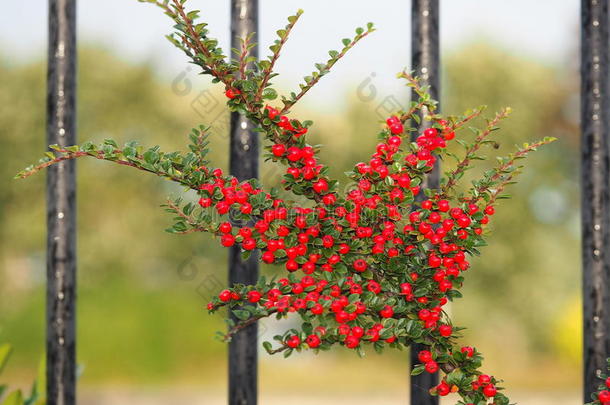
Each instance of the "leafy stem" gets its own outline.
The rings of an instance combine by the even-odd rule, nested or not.
[[[288,18],[289,22],[284,29],[277,32],[280,39],[276,40],[275,44],[270,47],[272,54],[268,63],[263,70],[263,75],[260,86],[259,86],[255,96],[255,102],[260,102],[262,94],[273,74],[273,70],[278,59],[279,59],[280,53],[288,38],[294,26],[295,26],[303,12],[303,10],[299,9],[296,14]]]
[[[476,153],[485,142],[486,138],[496,129],[499,122],[510,114],[511,110],[510,108],[504,108],[496,114],[496,116],[490,121],[488,123],[485,130],[479,133],[472,144],[467,149],[464,158],[458,162],[457,167],[452,171],[448,173],[447,181],[445,183],[441,188],[441,196],[446,196],[449,190],[451,190],[457,183],[463,174],[468,168],[472,159],[476,158]]]

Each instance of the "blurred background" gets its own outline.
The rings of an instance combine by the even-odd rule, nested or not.
[[[442,111],[453,114],[487,103],[489,117],[501,106],[512,106],[515,112],[496,136],[501,148],[488,154],[505,154],[516,144],[548,135],[560,140],[532,157],[519,184],[511,189],[514,199],[504,202],[494,218],[490,244],[468,272],[463,299],[451,306],[455,323],[467,327],[464,342],[481,350],[487,359],[484,370],[504,379],[512,400],[531,405],[579,403],[581,338],[578,185],[578,0],[505,0],[442,2]],[[78,329],[79,395],[83,404],[161,404],[169,401],[191,404],[226,404],[226,345],[214,340],[214,332],[224,327],[220,316],[208,316],[203,305],[226,282],[226,256],[206,234],[172,235],[163,232],[171,220],[158,205],[181,190],[161,180],[100,162],[84,160],[78,162],[78,246],[79,276]],[[99,141],[106,137],[183,150],[189,129],[201,123],[213,126],[213,164],[227,167],[227,115],[221,90],[202,77],[162,36],[171,31],[171,22],[156,8],[131,0],[79,1],[79,141]],[[34,377],[44,349],[44,289],[45,259],[44,174],[21,181],[11,179],[15,173],[40,157],[45,148],[46,4],[44,0],[4,3],[0,24],[0,195],[0,342],[10,342],[16,350],[2,378],[14,386],[26,387]],[[327,145],[322,155],[338,175],[372,152],[381,119],[408,100],[408,92],[394,75],[409,64],[410,1],[371,2],[360,0],[279,2],[260,1],[260,39],[262,56],[287,17],[299,7],[306,11],[282,55],[276,88],[290,92],[306,74],[359,25],[373,20],[379,30],[359,46],[295,108],[295,116],[316,121],[310,141]],[[301,353],[286,360],[261,354],[260,395],[262,404],[315,404],[406,403],[408,385],[407,353],[390,352],[361,359],[350,353],[338,350],[316,356]],[[225,48],[229,40],[229,1],[191,0]],[[262,166],[263,182],[275,184],[279,173],[273,166]],[[271,321],[262,323],[263,338],[272,336],[279,326]]]

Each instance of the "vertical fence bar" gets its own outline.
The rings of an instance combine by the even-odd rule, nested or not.
[[[610,187],[609,183],[610,168],[608,139],[610,128],[610,108],[608,88],[609,58],[608,37],[609,31],[608,0],[581,0],[581,138],[582,239],[584,334],[584,394],[585,402],[589,402],[592,394],[599,384],[598,373],[606,368],[606,359],[610,354]]]
[[[411,21],[411,48],[412,56],[411,65],[416,75],[422,80],[422,84],[430,86],[429,92],[434,99],[439,100],[440,85],[439,70],[440,59],[439,32],[439,0],[412,0]],[[410,404],[415,405],[438,405],[438,397],[433,397],[428,393],[429,389],[438,384],[438,374],[430,374],[425,372],[417,376],[411,376],[410,385]],[[425,186],[431,188],[437,188],[439,184],[439,168],[438,163],[427,178]],[[417,353],[425,348],[417,344],[412,346],[410,353],[411,365],[419,363]],[[429,123],[423,121],[419,132],[425,128]],[[417,94],[412,96],[417,99]]]
[[[229,405],[257,405],[257,383],[258,325],[254,323],[244,329],[233,338],[229,345]],[[252,124],[241,114],[234,111],[231,115],[230,156],[230,172],[240,180],[258,177],[258,162],[259,158],[258,135],[253,129]],[[241,43],[240,38],[244,38],[249,34],[258,32],[258,0],[231,0],[231,22],[232,48],[240,49]],[[259,268],[257,258],[254,254],[246,261],[242,261],[239,247],[235,246],[230,249],[229,260],[229,284],[255,284],[259,274]],[[251,50],[251,56],[258,57],[258,46]],[[257,43],[257,34],[253,34],[252,41]]]
[[[75,345],[76,259],[76,202],[75,161],[61,162],[48,168],[46,192],[47,198],[47,308],[46,347],[47,401],[48,405],[75,405]],[[49,0],[47,95],[47,143],[67,146],[76,144],[76,0]]]

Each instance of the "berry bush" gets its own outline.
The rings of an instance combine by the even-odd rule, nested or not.
[[[285,275],[268,279],[262,276],[255,285],[235,285],[220,292],[206,307],[211,313],[225,309],[234,314],[221,338],[228,340],[246,326],[266,317],[284,318],[293,313],[302,319],[299,329],[289,329],[262,345],[270,354],[283,353],[284,357],[303,350],[324,351],[340,345],[363,355],[365,350],[404,349],[417,342],[427,348],[418,353],[419,364],[414,365],[412,374],[442,372],[441,383],[430,391],[431,395],[445,396],[457,392],[459,405],[510,404],[500,388],[501,380],[481,372],[482,356],[475,348],[458,344],[461,328],[453,325],[443,307],[459,296],[471,258],[485,245],[486,229],[504,192],[520,172],[520,160],[533,150],[554,140],[549,138],[519,147],[467,186],[459,183],[466,171],[483,158],[481,150],[496,143],[490,139],[510,110],[505,108],[475,128],[485,108],[477,108],[461,116],[440,116],[425,86],[406,70],[398,75],[414,93],[413,101],[405,111],[397,111],[380,125],[377,148],[362,162],[355,164],[342,187],[318,157],[320,147],[307,144],[307,134],[313,122],[296,118],[290,110],[356,44],[375,30],[371,23],[356,29],[354,38],[342,39],[342,49],[329,51],[328,61],[318,64],[296,92],[281,97],[273,87],[274,67],[281,51],[302,12],[289,17],[286,27],[278,30],[268,58],[257,60],[250,55],[251,37],[244,38],[229,61],[195,11],[186,10],[186,0],[144,1],[158,5],[174,21],[175,32],[167,38],[216,83],[224,86],[228,109],[245,115],[268,142],[264,158],[286,167],[283,188],[308,202],[301,204],[279,197],[279,189],[265,190],[256,179],[236,179],[206,161],[208,127],[199,126],[190,133],[189,153],[161,151],[159,147],[145,148],[132,141],[121,147],[113,140],[67,147],[55,145],[38,164],[26,168],[17,177],[27,177],[57,162],[87,156],[142,170],[178,183],[199,197],[169,198],[163,207],[175,217],[170,233],[212,232],[224,247],[239,246],[245,260],[251,258],[286,269]],[[452,161],[437,188],[426,187],[426,179],[439,160]],[[445,146],[455,140],[464,152],[450,153]],[[600,392],[598,401],[608,405],[607,391]],[[468,127],[474,135],[463,134]]]

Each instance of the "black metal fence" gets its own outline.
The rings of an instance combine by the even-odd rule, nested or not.
[[[608,0],[581,0],[581,107],[582,150],[581,173],[582,197],[582,234],[584,325],[584,397],[586,403],[597,386],[596,376],[604,367],[606,358],[610,353],[610,191],[609,183],[610,167],[608,135],[610,130],[608,37],[609,29]],[[47,396],[49,405],[75,405],[76,256],[75,161],[65,161],[49,168],[47,186]],[[49,0],[48,96],[47,101],[47,140],[49,144],[70,145],[76,142],[76,0]],[[439,98],[439,0],[412,0],[412,67],[431,87],[432,96]],[[252,405],[257,403],[257,327],[254,323],[231,342],[229,352],[229,405]],[[248,121],[236,113],[231,116],[230,172],[241,179],[258,176],[258,140]],[[232,47],[236,47],[238,38],[257,30],[258,14],[258,0],[231,0]],[[230,252],[229,283],[254,283],[258,275],[258,266],[255,258],[242,263],[238,250]],[[412,404],[422,405],[437,404],[437,400],[426,393],[438,380],[438,376],[424,374],[410,379]],[[430,179],[430,186],[438,183],[438,174]]]

